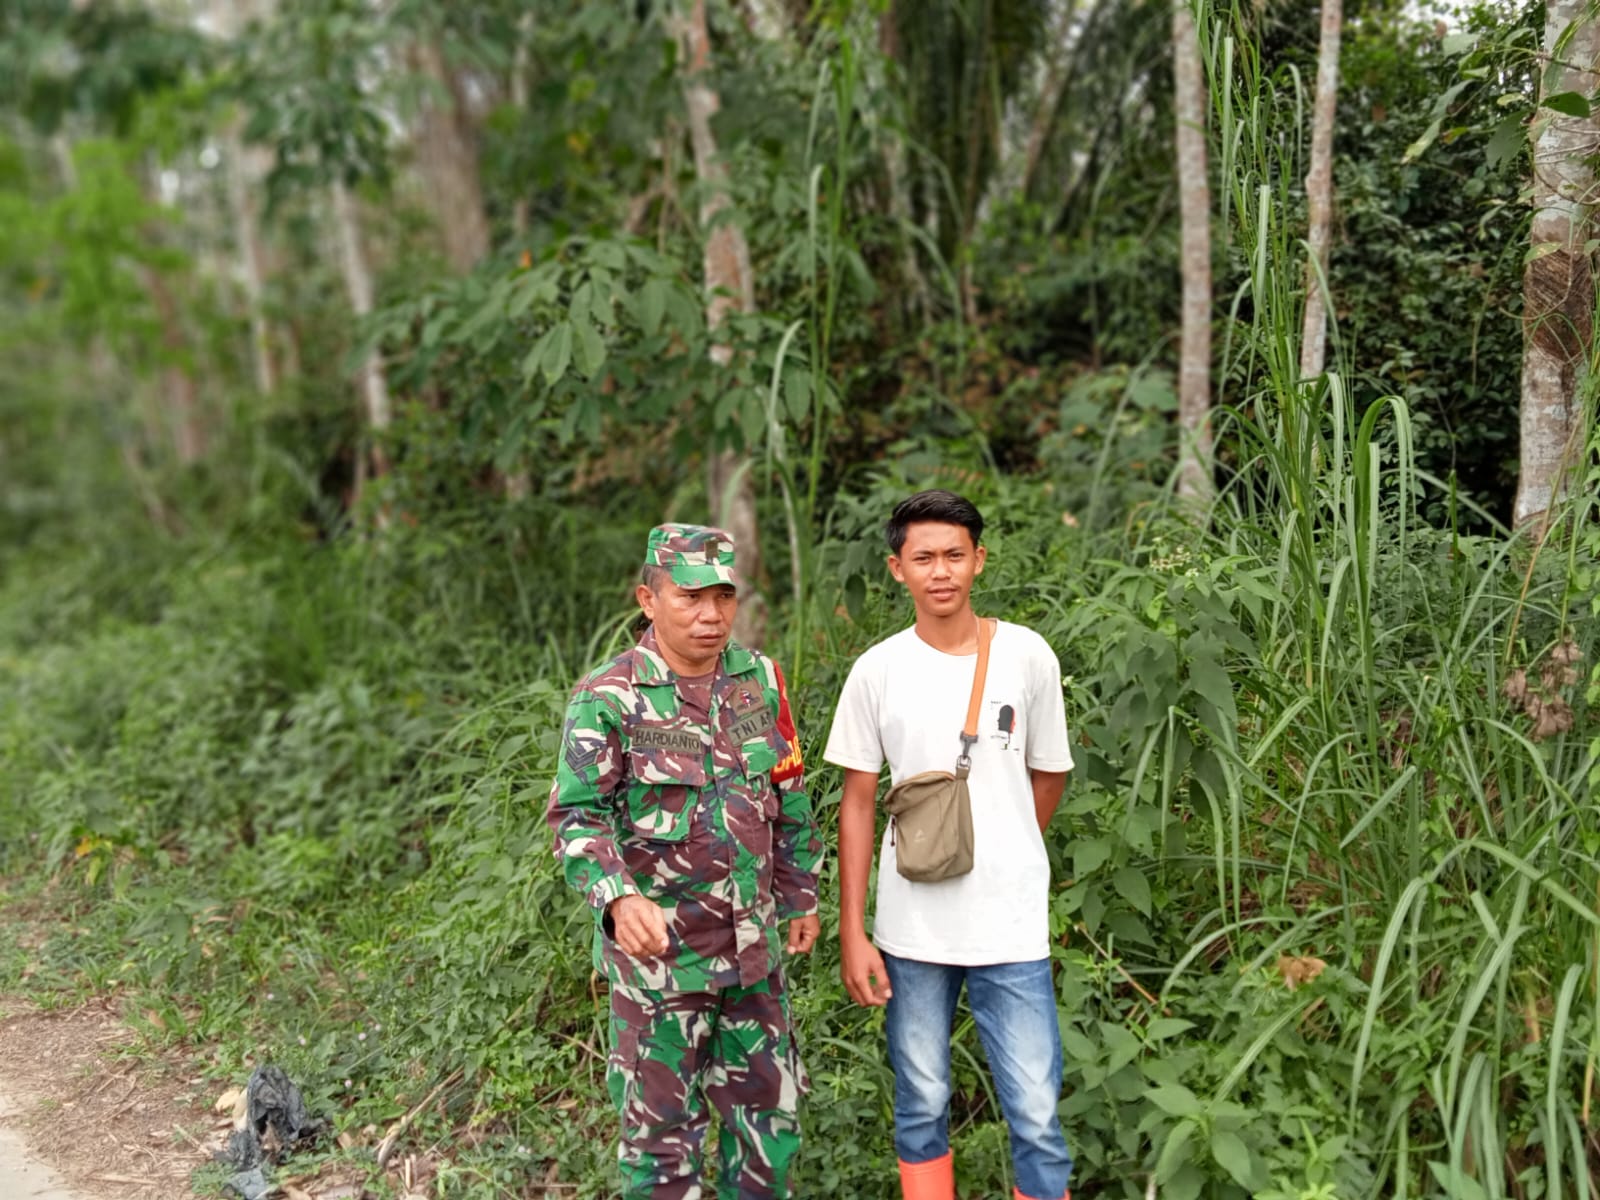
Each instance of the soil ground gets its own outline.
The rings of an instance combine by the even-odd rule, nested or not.
[[[0,1195],[19,1200],[180,1200],[191,1195],[190,1175],[196,1167],[209,1160],[218,1120],[198,1078],[185,1078],[178,1066],[127,1055],[133,1036],[103,1000],[69,1010],[44,1011],[20,998],[0,998]]]
[[[23,998],[0,996],[0,1200],[190,1200],[195,1194],[192,1174],[214,1159],[243,1111],[241,1088],[216,1096],[215,1085],[192,1073],[193,1061],[180,1051],[160,1059],[120,1019],[109,1001],[99,998],[72,1009],[45,1010]],[[366,1169],[330,1161],[303,1173],[273,1171],[280,1200],[352,1200],[373,1195],[363,1185]],[[389,1167],[390,1193],[406,1200],[425,1200],[438,1164],[431,1154],[400,1153]]]

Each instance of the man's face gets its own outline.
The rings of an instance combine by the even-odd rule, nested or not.
[[[738,605],[737,591],[732,585],[719,584],[697,589],[685,588],[669,579],[661,581],[658,592],[641,583],[637,590],[638,601],[647,618],[653,622],[657,640],[674,670],[681,672],[684,666],[699,668],[691,673],[709,670],[728,642]]]
[[[968,530],[959,525],[919,521],[907,527],[905,541],[900,553],[889,557],[888,564],[893,577],[907,586],[918,614],[939,617],[952,616],[966,608],[973,580],[982,570],[986,555],[985,547],[975,546]]]

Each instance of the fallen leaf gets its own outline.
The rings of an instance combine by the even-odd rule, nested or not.
[[[1550,653],[1550,658],[1557,663],[1570,665],[1581,661],[1584,656],[1582,651],[1574,641],[1567,639],[1552,649]]]
[[[1294,990],[1299,986],[1315,980],[1328,966],[1321,958],[1280,955],[1277,961],[1276,967],[1289,990]]]
[[[216,1099],[213,1106],[215,1112],[219,1113],[234,1114],[237,1105],[245,1095],[245,1090],[241,1088],[229,1088]]]
[[[1561,699],[1551,699],[1545,703],[1537,717],[1531,736],[1536,741],[1543,740],[1556,734],[1569,731],[1573,728],[1574,720],[1572,709]]]
[[[1504,696],[1513,703],[1520,703],[1527,694],[1527,681],[1525,669],[1517,668],[1510,672],[1502,684],[1501,691]]]

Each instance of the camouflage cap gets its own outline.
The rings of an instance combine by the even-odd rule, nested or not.
[[[732,536],[722,529],[687,524],[663,524],[650,531],[644,564],[667,568],[673,582],[684,588],[699,589],[720,584],[737,585],[738,581],[735,571],[735,546]]]

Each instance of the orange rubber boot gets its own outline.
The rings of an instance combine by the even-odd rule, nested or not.
[[[1014,1189],[1013,1200],[1032,1200],[1028,1197],[1018,1189]],[[1069,1189],[1060,1200],[1071,1200],[1071,1194]]]
[[[917,1163],[898,1162],[903,1200],[955,1200],[953,1168],[953,1153],[948,1151],[945,1155],[929,1161]]]

